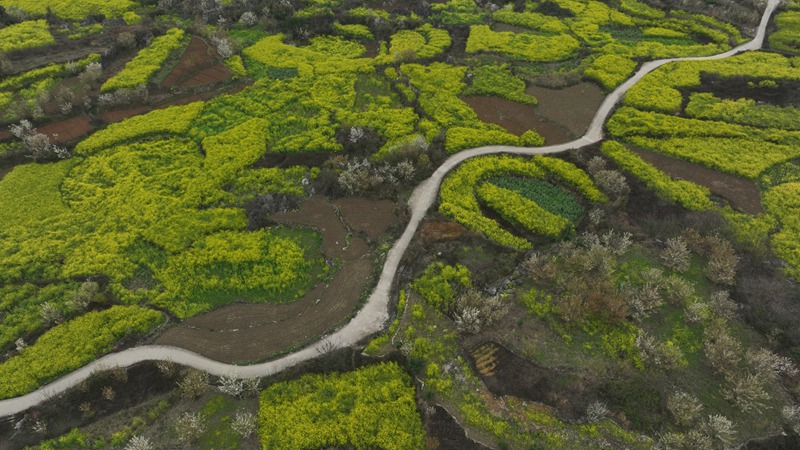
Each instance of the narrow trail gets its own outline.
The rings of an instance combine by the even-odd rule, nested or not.
[[[0,401],[0,417],[22,412],[70,389],[89,377],[93,372],[114,367],[126,367],[144,361],[168,360],[204,371],[216,376],[231,375],[241,378],[248,378],[269,376],[333,350],[353,345],[368,336],[381,330],[389,318],[388,311],[391,290],[401,259],[429,208],[435,203],[441,181],[450,171],[467,159],[479,156],[501,153],[525,155],[543,155],[563,152],[599,142],[603,136],[602,127],[612,110],[631,87],[646,75],[662,65],[676,61],[710,60],[726,58],[741,52],[762,49],[767,25],[780,0],[768,0],[763,16],[754,39],[726,52],[711,56],[662,59],[644,63],[635,75],[607,96],[596,113],[586,133],[580,138],[563,144],[532,148],[504,146],[486,146],[463,151],[448,158],[429,178],[418,185],[409,201],[411,218],[404,232],[388,253],[379,281],[364,306],[348,324],[314,344],[278,359],[250,366],[240,366],[221,363],[178,347],[150,345],[138,347],[107,355],[27,395]]]

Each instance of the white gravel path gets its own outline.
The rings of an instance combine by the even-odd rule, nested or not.
[[[599,142],[603,136],[602,127],[611,112],[627,90],[648,73],[667,63],[675,61],[708,60],[725,58],[744,51],[757,50],[762,48],[768,21],[781,0],[768,0],[756,37],[750,41],[724,53],[705,57],[675,58],[660,60],[644,63],[634,76],[607,96],[596,113],[592,122],[584,136],[573,141],[557,145],[534,148],[503,146],[488,146],[462,151],[450,157],[426,180],[417,186],[409,201],[411,219],[403,233],[388,254],[378,283],[364,306],[348,324],[319,342],[275,360],[248,366],[231,365],[212,360],[190,351],[175,347],[152,345],[138,347],[107,355],[27,395],[0,401],[0,417],[22,412],[70,389],[89,377],[93,372],[117,366],[126,367],[143,361],[168,360],[216,375],[232,374],[242,378],[262,377],[271,375],[335,349],[353,345],[368,336],[380,331],[389,318],[388,313],[391,288],[402,257],[427,210],[435,203],[440,185],[445,175],[466,159],[484,155],[503,153],[526,155],[537,155],[559,153]]]

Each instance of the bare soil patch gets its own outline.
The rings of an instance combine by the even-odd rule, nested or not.
[[[339,207],[343,220],[354,230],[365,233],[370,239],[374,240],[380,237],[392,226],[398,223],[398,218],[395,212],[395,207],[394,203],[388,200],[372,200],[361,197],[354,197],[350,198],[341,198],[334,201],[335,205]]]
[[[490,341],[471,348],[468,352],[472,367],[494,395],[501,396],[508,395],[544,404],[554,408],[558,411],[559,416],[570,418],[579,418],[589,402],[584,391],[585,381],[576,376],[558,373],[554,370],[535,364],[513,353],[497,342]]]
[[[169,330],[157,340],[157,344],[178,346],[226,363],[244,363],[258,361],[311,342],[348,318],[360,304],[360,295],[370,278],[373,262],[368,258],[362,258],[354,261],[346,262],[329,283],[321,283],[296,302],[282,305],[262,304],[235,304],[189,319]]]
[[[368,42],[363,44],[366,49],[366,53],[362,56],[365,58],[373,58],[377,56],[379,51],[379,45],[375,42]]]
[[[568,130],[561,126],[538,114],[535,107],[494,96],[476,96],[463,99],[466,103],[470,105],[482,121],[499,125],[510,132],[519,136],[529,130],[534,130],[544,137],[548,144],[555,144],[570,141],[570,136]]]
[[[334,207],[321,196],[313,196],[301,204],[300,210],[286,213],[273,214],[272,219],[279,223],[294,225],[304,225],[313,227],[319,230],[323,236],[322,253],[329,258],[340,258],[346,261],[351,261],[361,257],[370,250],[363,239],[356,237],[350,237],[348,243],[348,232],[336,214]]]
[[[535,97],[538,101],[537,111],[539,115],[567,129],[576,137],[583,135],[587,129],[604,98],[602,90],[596,85],[589,83],[581,83],[561,89],[551,89],[535,86],[528,87],[527,93]]]
[[[457,239],[464,236],[474,235],[475,234],[458,223],[447,221],[431,221],[422,225],[420,232],[420,239],[428,242],[446,240]]]
[[[160,83],[160,87],[177,87],[182,89],[207,85],[212,83],[226,80],[232,75],[225,65],[220,62],[220,58],[216,50],[207,44],[203,39],[193,36],[177,65],[173,69]]]
[[[434,448],[438,450],[477,450],[486,449],[487,447],[473,441],[467,437],[464,430],[448,412],[440,406],[436,405],[433,414],[426,417],[424,425],[429,444],[436,444],[435,446],[429,445],[428,448]]]
[[[94,128],[88,116],[84,114],[66,120],[53,123],[38,127],[39,132],[52,137],[55,142],[64,143],[72,141],[91,132]]]
[[[661,154],[631,147],[633,151],[646,161],[668,174],[673,178],[687,180],[709,188],[711,192],[726,199],[735,207],[749,214],[756,215],[764,212],[760,199],[760,194],[756,185],[753,181],[721,172],[692,163],[684,161]]]
[[[108,111],[100,114],[100,118],[107,123],[114,123],[134,116],[139,115],[158,109],[163,109],[172,106],[176,106],[183,105],[198,101],[203,101],[225,94],[234,94],[240,92],[253,83],[245,83],[222,90],[215,90],[198,93],[174,99],[154,106],[146,105],[127,109]]]
[[[334,155],[330,153],[300,152],[302,153],[273,153],[267,152],[260,160],[252,165],[256,168],[286,168],[301,165],[313,167],[320,167],[329,159]]]
[[[522,27],[499,22],[495,22],[491,27],[493,31],[500,32],[526,33],[534,33],[534,31],[530,29]]]

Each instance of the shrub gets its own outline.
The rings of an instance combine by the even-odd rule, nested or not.
[[[456,305],[456,299],[461,291],[472,286],[471,273],[465,266],[458,264],[454,266],[447,265],[441,263],[433,263],[427,267],[421,276],[414,281],[411,286],[416,291],[432,306],[443,312],[450,313]]]
[[[679,272],[685,272],[689,267],[691,260],[691,255],[687,245],[681,237],[674,237],[667,239],[665,248],[661,252],[659,256],[663,264],[670,269]]]
[[[698,419],[703,408],[702,403],[693,395],[679,391],[669,395],[667,402],[667,407],[677,424],[683,426],[690,426]]]

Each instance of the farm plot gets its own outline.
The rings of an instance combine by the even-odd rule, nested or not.
[[[203,86],[228,79],[232,74],[228,68],[221,62],[216,50],[211,47],[203,40],[193,35],[178,63],[166,77],[160,83],[160,87],[176,87],[185,89],[199,86]]]
[[[800,116],[797,105],[773,105],[761,102],[780,97],[774,94],[800,81],[800,71],[791,60],[780,55],[754,52],[717,61],[691,62],[667,65],[650,74],[628,92],[624,100],[626,106],[618,109],[607,125],[610,134],[624,142],[644,149],[705,166],[723,173],[760,181],[759,186],[762,198],[772,198],[773,202],[766,215],[760,215],[762,234],[768,233],[777,222],[781,228],[772,240],[774,252],[793,267],[790,271],[794,273],[800,262],[795,252],[778,241],[784,242],[787,235],[795,233],[790,221],[778,219],[775,199],[787,199],[783,196],[769,194],[775,189],[782,189],[778,184],[761,181],[777,167],[781,167],[800,156],[800,133]],[[757,198],[753,188],[729,179],[720,195],[733,199],[732,204],[751,214],[759,214],[764,211],[755,202]],[[713,208],[710,204],[688,199],[679,184],[665,181],[661,193],[674,199],[681,197],[702,209]],[[654,180],[653,173],[643,166],[630,172],[646,180]],[[709,187],[715,186],[713,179],[722,180],[729,178],[702,175],[706,182],[697,181]],[[663,157],[652,155],[644,159],[666,161]],[[741,219],[740,226],[748,227],[749,219]],[[725,88],[734,88],[735,95]],[[787,211],[794,211],[787,202]],[[699,200],[703,194],[693,196]],[[729,214],[737,223],[736,216]]]
[[[607,201],[605,195],[600,192],[586,173],[569,163],[553,158],[538,157],[530,160],[508,157],[491,156],[469,160],[464,163],[443,181],[440,194],[441,200],[439,210],[468,228],[480,232],[496,243],[518,249],[526,249],[532,247],[528,241],[509,232],[494,220],[483,215],[480,208],[480,201],[495,210],[508,222],[520,225],[533,233],[553,237],[568,235],[574,228],[574,223],[581,216],[580,207],[574,198],[548,183],[533,184],[529,182],[510,179],[493,182],[489,180],[493,177],[520,177],[524,179],[545,180],[566,184],[592,203]],[[569,209],[560,209],[565,205]]]

